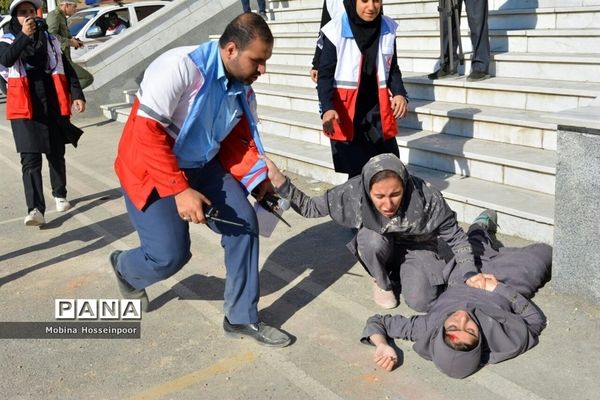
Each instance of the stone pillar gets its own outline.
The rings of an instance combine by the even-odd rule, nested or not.
[[[600,304],[600,126],[591,128],[578,126],[558,125],[555,209],[554,247],[552,279],[553,287],[559,291],[590,298]]]

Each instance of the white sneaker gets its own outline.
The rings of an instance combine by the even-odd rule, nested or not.
[[[36,208],[34,208],[25,218],[23,223],[27,226],[39,226],[45,224],[45,222],[44,215]]]
[[[63,198],[55,197],[55,199],[56,207],[57,211],[62,212],[69,210],[71,207],[71,205],[69,201],[65,198]]]

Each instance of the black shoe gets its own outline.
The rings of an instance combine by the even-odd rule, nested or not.
[[[450,68],[446,65],[441,65],[439,69],[432,73],[427,76],[431,80],[435,80],[443,77],[457,75],[457,69],[451,70],[448,69]]]
[[[265,11],[261,11],[260,13],[259,11],[259,15],[266,21],[268,21],[268,17],[266,12]]]
[[[141,303],[141,307],[143,312],[147,312],[149,307],[149,300],[145,289],[136,289],[131,286],[120,274],[117,269],[117,262],[118,258],[122,251],[118,250],[114,250],[110,255],[110,262],[114,272],[117,279],[119,290],[123,298],[128,299],[138,299]]]
[[[486,79],[490,77],[487,73],[480,71],[473,71],[468,75],[467,80],[468,81],[472,82],[475,81],[480,81]]]
[[[490,235],[494,235],[497,231],[498,226],[497,221],[497,214],[495,210],[487,209],[477,216],[473,222],[473,224],[477,224],[483,227]]]
[[[252,337],[262,345],[270,347],[285,347],[291,343],[291,339],[288,335],[276,328],[270,326],[263,322],[261,322],[250,324],[231,324],[225,316],[223,323],[223,328],[228,336],[239,338],[243,338],[245,336]]]

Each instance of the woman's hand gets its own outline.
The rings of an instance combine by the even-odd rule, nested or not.
[[[268,169],[268,177],[273,186],[277,189],[284,183],[286,178],[281,172],[277,166],[265,155],[261,155],[260,158],[265,162]]]
[[[497,279],[494,275],[490,274],[486,274],[484,273],[483,275],[485,279],[485,285],[484,289],[487,291],[493,292],[496,288],[498,283]]]
[[[23,34],[28,35],[26,36],[32,37],[36,31],[36,26],[35,21],[33,17],[28,17],[25,21],[22,27],[22,30]]]
[[[81,113],[85,111],[86,105],[85,101],[84,101],[80,99],[77,99],[73,101],[73,107],[77,112]]]
[[[334,110],[329,110],[324,113],[322,118],[323,124],[323,130],[326,135],[333,135],[334,131],[334,127],[333,124],[335,123],[339,123],[340,122],[338,113]]]
[[[398,96],[394,96],[391,100],[391,105],[394,117],[394,118],[399,119],[397,118],[402,118],[406,115],[407,111],[407,101],[405,97],[400,95],[396,95]]]
[[[482,273],[478,273],[478,274],[472,276],[468,279],[465,281],[466,285],[473,288],[484,289],[485,289],[486,280],[484,275]]]
[[[311,80],[315,83],[317,83],[318,74],[318,70],[313,68],[312,68],[309,73]]]
[[[379,366],[384,369],[388,371],[392,371],[396,366],[398,362],[398,358],[395,349],[388,344],[386,339],[383,335],[379,334],[374,334],[369,337],[372,344],[376,346],[375,352],[373,356],[373,361]]]

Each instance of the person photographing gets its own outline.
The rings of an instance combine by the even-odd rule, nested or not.
[[[14,0],[10,6],[11,20],[0,40],[0,73],[7,82],[8,90],[6,108],[6,118],[10,120],[17,152],[20,153],[24,190],[28,213],[23,223],[28,226],[39,226],[45,223],[44,215],[46,210],[41,173],[42,163],[42,153],[46,155],[50,169],[50,179],[57,210],[62,212],[68,210],[71,206],[67,199],[65,155],[65,143],[76,145],[81,132],[69,122],[72,106],[78,113],[85,110],[85,99],[77,77],[61,50],[59,41],[46,31],[47,27],[44,21],[36,18],[36,9],[41,7],[41,0]]]

